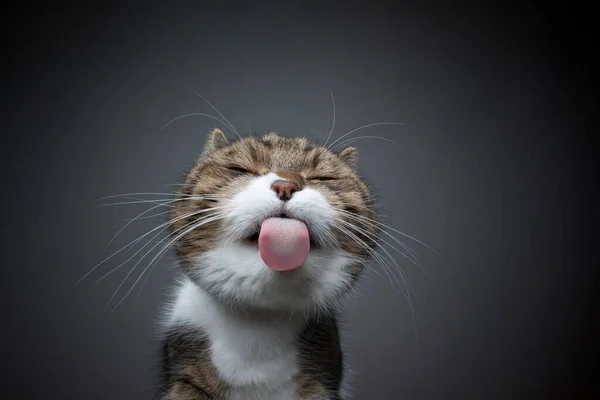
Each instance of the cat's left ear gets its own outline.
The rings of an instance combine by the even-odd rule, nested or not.
[[[354,170],[357,166],[358,158],[358,152],[356,148],[354,147],[348,147],[339,154],[338,157],[343,161],[350,167]]]
[[[204,149],[204,153],[207,154],[211,153],[220,148],[224,147],[228,145],[228,141],[224,133],[220,129],[214,128],[209,134],[206,141]]]

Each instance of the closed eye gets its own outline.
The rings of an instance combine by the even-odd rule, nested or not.
[[[328,181],[336,180],[338,178],[330,177],[314,177],[309,179],[310,182],[314,183]]]
[[[228,170],[233,172],[245,174],[255,174],[255,173],[245,168],[236,166],[229,166],[231,167],[226,167]]]

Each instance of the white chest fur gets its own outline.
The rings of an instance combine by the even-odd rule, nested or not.
[[[304,321],[302,317],[275,320],[241,316],[233,313],[229,309],[214,301],[190,281],[186,281],[181,286],[170,317],[171,324],[184,322],[202,329],[207,334],[211,344],[212,361],[221,377],[232,388],[230,400],[276,400],[296,399],[296,387],[293,377],[298,371],[297,336]]]

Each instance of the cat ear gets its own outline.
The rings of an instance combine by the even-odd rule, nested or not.
[[[358,152],[356,148],[354,147],[348,147],[337,156],[349,166],[354,169],[357,165],[358,157]]]
[[[209,134],[205,144],[204,151],[205,154],[211,153],[219,149],[228,145],[228,141],[224,133],[220,129],[214,128]]]

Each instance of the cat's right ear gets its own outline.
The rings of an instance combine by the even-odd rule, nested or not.
[[[338,155],[341,160],[347,164],[350,168],[354,169],[357,167],[358,157],[358,152],[356,148],[354,147],[349,147],[344,150]]]
[[[228,145],[228,141],[224,133],[220,129],[214,128],[209,134],[206,141],[204,149],[204,154],[208,154]]]

